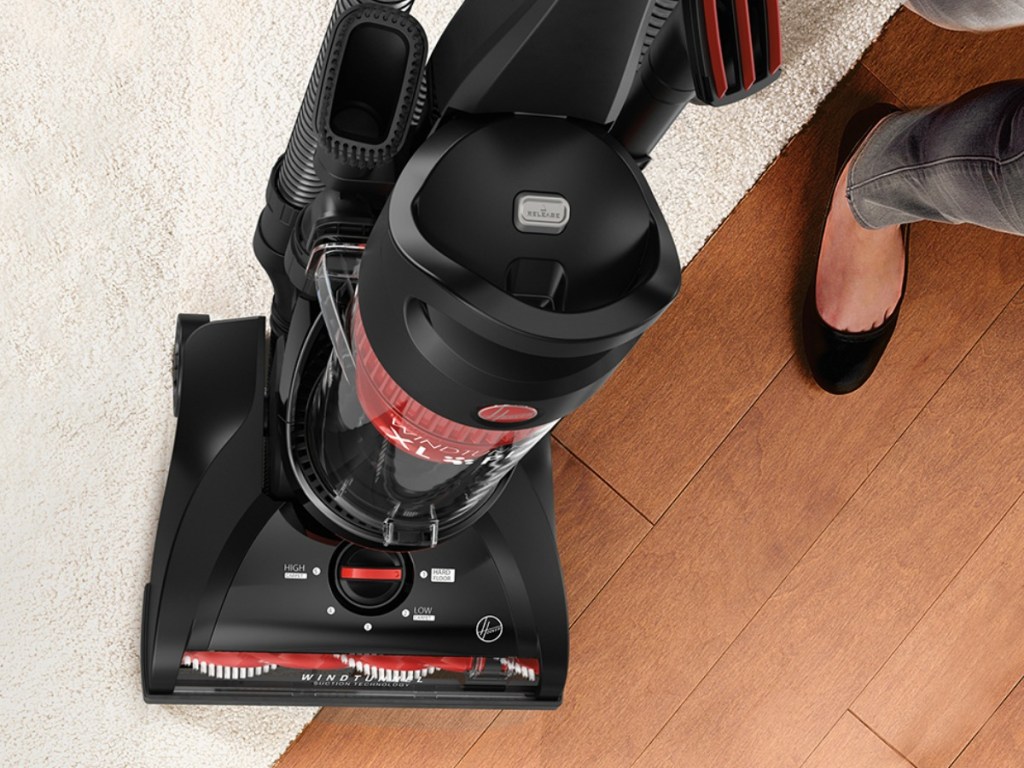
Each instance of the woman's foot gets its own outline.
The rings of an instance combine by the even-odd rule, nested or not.
[[[899,302],[902,293],[905,263],[903,235],[899,226],[873,230],[865,229],[855,219],[846,196],[849,167],[847,163],[835,186],[830,211],[825,225],[817,271],[815,289],[816,308],[822,320],[833,329],[853,333],[868,331],[879,327],[889,318]]]
[[[839,395],[850,393],[861,387],[871,377],[894,333],[902,303],[910,232],[905,226],[871,231],[861,226],[854,217],[846,196],[850,159],[880,121],[898,110],[892,105],[878,104],[855,115],[847,126],[840,144],[839,172],[819,249],[816,274],[807,291],[803,307],[802,336],[805,355],[815,381],[825,391]]]

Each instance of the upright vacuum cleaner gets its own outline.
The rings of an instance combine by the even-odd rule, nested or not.
[[[780,74],[781,50],[777,0],[465,0],[428,61],[425,33],[409,12],[412,1],[338,0],[286,152],[271,173],[253,247],[275,290],[268,329],[264,317],[213,321],[206,316],[179,315],[174,349],[173,386],[177,430],[142,614],[143,695],[148,702],[554,709],[560,703],[568,667],[567,611],[555,533],[549,434],[555,424],[593,395],[679,291],[680,271],[672,237],[640,169],[688,101],[720,106],[758,91]]]

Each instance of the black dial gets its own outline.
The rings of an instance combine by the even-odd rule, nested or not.
[[[408,556],[401,553],[363,548],[352,544],[346,544],[336,552],[332,565],[332,582],[336,596],[344,606],[355,612],[370,615],[382,614],[405,599],[411,587],[412,565]]]

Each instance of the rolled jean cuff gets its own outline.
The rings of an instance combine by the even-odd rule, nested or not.
[[[1024,25],[1024,0],[908,0],[907,5],[914,11],[935,24],[949,29],[980,32],[1004,29]]]
[[[882,120],[853,157],[845,190],[853,215],[864,228],[875,229],[925,220],[955,224],[968,223],[1009,233],[1024,234],[1024,79],[993,83],[969,92],[950,104],[894,114]]]
[[[901,208],[888,205],[887,201],[894,196],[888,195],[887,190],[895,184],[895,180],[889,181],[887,174],[880,174],[876,163],[869,158],[867,163],[858,164],[865,152],[874,146],[887,147],[895,140],[907,132],[926,110],[918,110],[914,112],[899,112],[885,117],[871,132],[851,160],[845,193],[855,220],[864,228],[873,230],[910,223],[920,220],[919,216]],[[871,166],[866,170],[863,165]]]

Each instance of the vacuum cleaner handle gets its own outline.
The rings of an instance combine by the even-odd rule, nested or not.
[[[716,107],[729,104],[756,93],[776,80],[782,71],[781,30],[778,0],[679,0],[653,42],[612,132],[634,156],[642,161],[647,158],[690,100]]]
[[[452,110],[471,113],[526,113],[563,116],[613,126],[613,133],[642,165],[687,103],[693,101],[718,107],[752,95],[779,78],[782,60],[779,0],[466,0],[443,35],[428,66],[433,102],[432,118],[437,119]],[[635,65],[644,57],[639,74]]]
[[[435,118],[451,110],[475,114],[516,112],[569,117],[604,125],[613,123],[624,102],[636,72],[655,0],[465,0],[438,42],[429,65]]]
[[[690,53],[698,100],[706,105],[717,106],[728,104],[754,94],[776,80],[780,74],[782,59],[781,24],[778,0],[681,0],[678,9],[683,15],[687,49]]]

